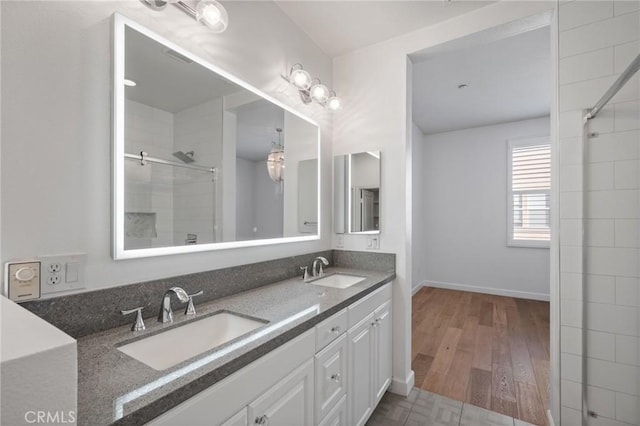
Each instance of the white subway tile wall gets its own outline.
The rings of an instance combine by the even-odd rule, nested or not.
[[[640,51],[640,1],[599,1],[577,0],[561,4],[559,10],[559,85],[560,136],[559,147],[561,275],[560,279],[561,315],[561,425],[566,426],[582,425],[582,380],[586,381],[587,409],[598,413],[598,418],[588,418],[588,425],[640,425],[640,361],[640,250],[640,131],[640,76],[636,75],[587,127],[586,160],[583,150],[582,111],[593,106]],[[583,338],[586,340],[586,378],[582,373]],[[586,273],[584,290],[582,283],[582,273]],[[583,213],[583,196],[587,205]],[[582,236],[583,220],[586,233]]]
[[[220,182],[214,181],[213,175],[206,172],[175,168],[174,175],[176,184],[174,191],[174,244],[183,245],[189,234],[196,234],[198,244],[221,241],[215,231],[222,216],[220,209],[221,204],[221,191],[217,190]],[[174,147],[176,151],[194,152],[195,164],[220,168],[222,161],[222,120],[223,98],[217,98],[203,104],[186,109],[175,114],[174,139]]]
[[[189,234],[196,234],[198,244],[215,242],[215,219],[222,215],[214,209],[222,203],[215,201],[219,194],[212,173],[150,163],[144,166],[132,159],[125,162],[125,208],[126,212],[155,213],[157,238],[126,238],[125,249],[162,247],[185,244]],[[130,100],[126,100],[125,135],[125,151],[134,154],[145,151],[149,156],[179,162],[172,154],[177,151],[194,152],[194,164],[216,167],[221,165],[221,133],[222,99],[215,100],[175,113],[168,112]]]
[[[126,237],[125,242],[125,249],[131,249],[161,247],[173,245],[173,188],[171,176],[171,168],[163,165],[148,164],[143,166],[134,160],[125,160],[125,212],[156,213],[156,238],[150,238]],[[173,145],[173,114],[128,99],[126,103],[125,130],[125,152],[137,154],[144,150],[149,156],[170,159]]]

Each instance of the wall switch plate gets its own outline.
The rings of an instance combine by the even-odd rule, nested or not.
[[[18,302],[36,299],[40,298],[41,292],[41,263],[36,260],[8,262],[5,265],[5,287],[4,292],[7,297],[12,300]]]
[[[42,264],[42,285],[41,294],[47,294],[76,290],[85,288],[85,271],[87,255],[82,253],[71,254],[43,256],[38,257]]]
[[[366,248],[372,250],[379,250],[380,248],[380,236],[381,235],[378,234],[374,235],[367,235],[367,239]]]

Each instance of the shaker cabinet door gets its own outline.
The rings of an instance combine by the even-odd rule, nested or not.
[[[266,392],[248,406],[249,425],[270,426],[311,426],[313,422],[314,363],[312,358]]]

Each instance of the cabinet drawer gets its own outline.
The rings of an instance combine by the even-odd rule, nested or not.
[[[339,338],[322,351],[315,356],[315,415],[316,423],[319,423],[346,394],[347,368],[347,336],[344,332]]]
[[[344,309],[316,325],[316,352],[318,352],[347,330],[347,310]]]
[[[344,396],[336,406],[331,411],[321,422],[318,426],[347,426],[347,417],[346,396]]]
[[[364,318],[385,302],[391,299],[392,293],[391,283],[389,283],[348,307],[348,327],[349,329],[356,325]]]

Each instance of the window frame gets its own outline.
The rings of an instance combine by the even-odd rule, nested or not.
[[[511,139],[507,141],[507,235],[507,247],[538,248],[549,248],[551,236],[548,240],[530,240],[514,239],[514,216],[513,201],[515,193],[520,193],[520,191],[514,192],[512,187],[513,169],[513,148],[541,145],[550,145],[550,137],[543,137],[516,139]],[[547,192],[549,195],[549,199],[551,199],[551,186],[546,190],[535,191],[536,193]],[[551,234],[551,223],[549,223],[549,231]],[[549,207],[550,217],[551,222],[551,210]],[[551,159],[548,167],[551,167]]]

